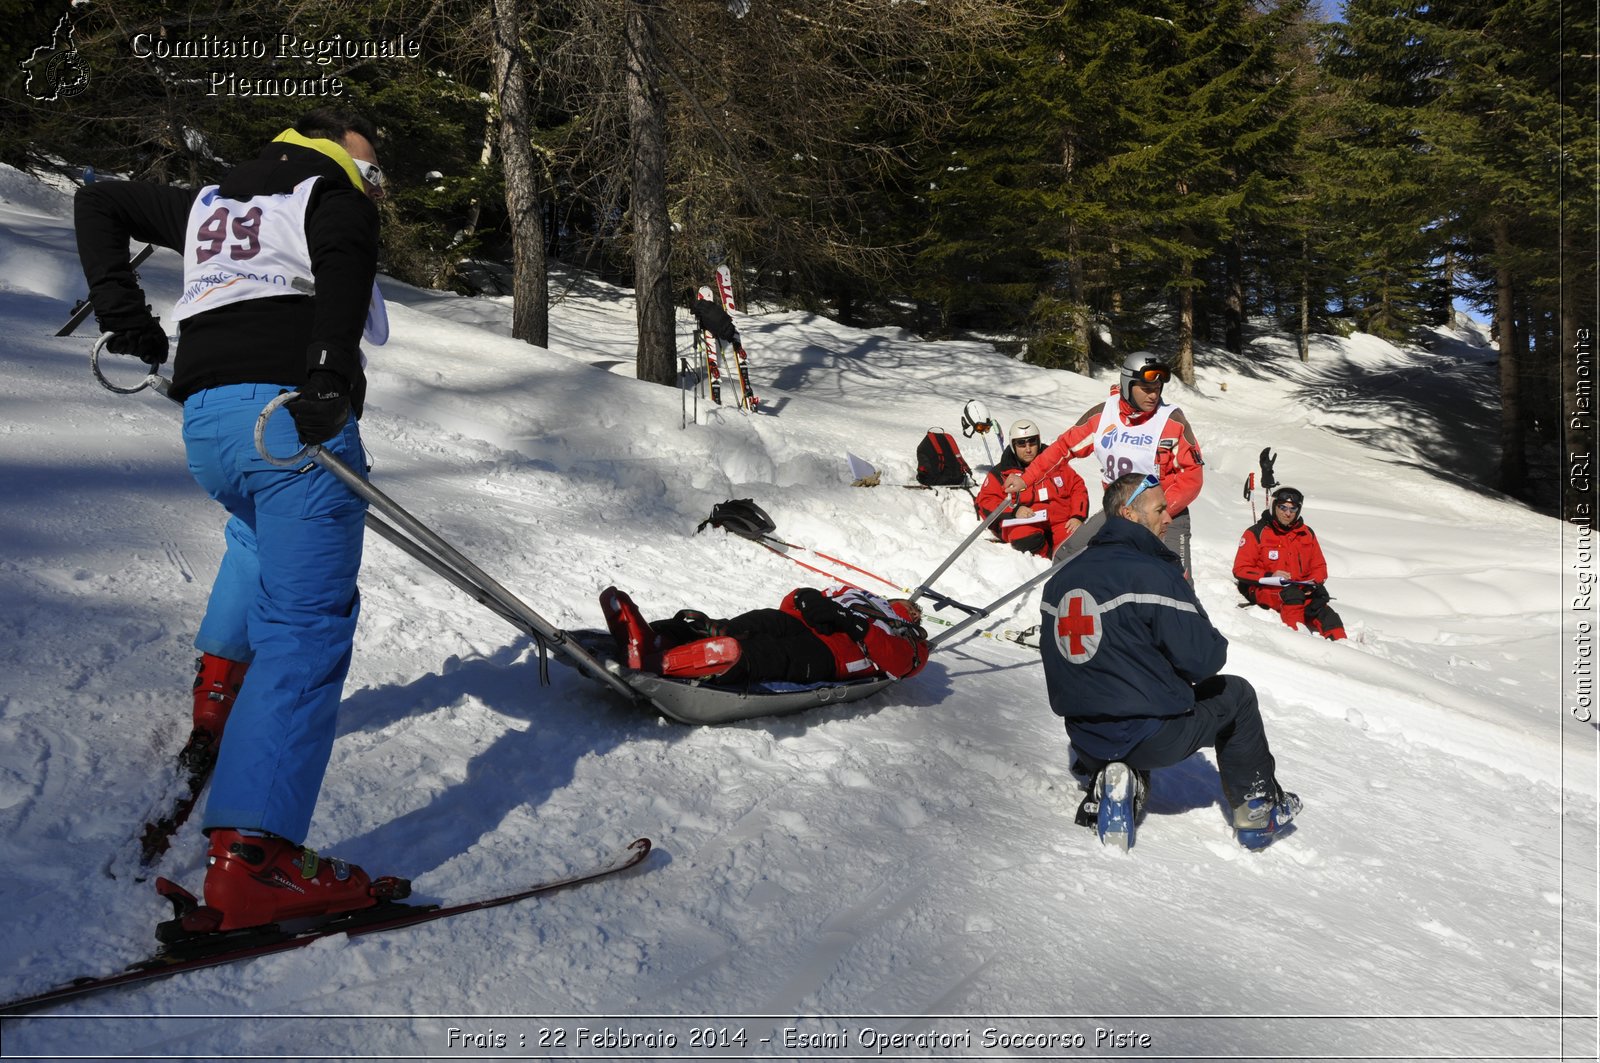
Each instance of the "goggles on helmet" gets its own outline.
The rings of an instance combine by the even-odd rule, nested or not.
[[[1165,383],[1171,379],[1171,371],[1165,367],[1152,365],[1132,373],[1132,379],[1137,382],[1150,383]]]

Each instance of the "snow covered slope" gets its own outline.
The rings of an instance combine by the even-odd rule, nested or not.
[[[655,1058],[710,1054],[688,1032],[707,1025],[746,1032],[727,1054],[777,1058],[917,1057],[1594,1058],[1596,733],[1561,712],[1560,525],[1471,484],[1492,443],[1492,353],[1466,333],[1405,352],[1366,336],[1319,340],[1302,366],[1288,341],[1265,335],[1247,362],[1206,351],[1196,388],[1170,387],[1205,445],[1208,486],[1194,507],[1196,590],[1231,643],[1229,668],[1257,684],[1283,781],[1307,801],[1299,831],[1262,855],[1232,843],[1207,755],[1157,774],[1150,814],[1130,855],[1112,854],[1071,821],[1079,796],[1034,650],[980,638],[942,650],[921,675],[867,702],[710,730],[669,725],[559,667],[544,688],[527,640],[382,541],[369,537],[362,620],[340,731],[309,842],[381,873],[409,874],[421,899],[463,900],[573,868],[639,834],[661,847],[643,870],[538,902],[151,984],[4,1023],[4,1055],[392,1057]],[[963,401],[980,396],[1004,425],[1025,416],[1059,433],[1114,382],[1020,365],[981,343],[930,343],[787,311],[757,312],[742,323],[763,415],[699,406],[699,423],[681,427],[682,395],[633,379],[631,295],[586,278],[573,278],[545,351],[510,340],[508,302],[439,295],[384,280],[394,338],[372,356],[365,435],[376,483],[559,626],[599,626],[598,591],[615,582],[654,617],[688,606],[728,615],[822,579],[743,540],[694,528],[721,499],[751,496],[776,519],[781,536],[914,586],[973,526],[965,494],[904,489],[924,429],[956,426]],[[105,878],[100,866],[142,818],[187,733],[191,638],[220,555],[222,514],[187,477],[174,406],[156,397],[108,394],[86,372],[92,323],[71,341],[50,336],[81,291],[66,193],[0,169],[0,326],[6,337],[0,474],[0,999],[140,959],[164,910],[149,886]],[[1270,444],[1281,480],[1303,488],[1352,640],[1330,645],[1237,604],[1228,568],[1251,511],[1239,487]],[[957,599],[984,603],[1037,572],[1044,562],[980,542],[940,582]],[[160,871],[198,891],[202,838],[191,823]],[[176,257],[159,251],[142,271],[157,308],[177,296]],[[846,449],[879,465],[885,487],[850,488]],[[1036,596],[995,622],[1013,628],[1037,622]],[[633,1045],[594,1041],[600,1028],[655,1037]],[[962,444],[975,467],[999,456],[976,438]]]

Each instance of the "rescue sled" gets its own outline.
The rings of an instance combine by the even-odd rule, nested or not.
[[[736,686],[720,685],[709,679],[689,679],[669,677],[632,670],[618,660],[618,651],[608,630],[582,629],[564,633],[607,671],[669,719],[689,725],[714,725],[762,717],[787,715],[822,706],[855,701],[875,694],[897,681],[891,676],[814,684],[767,682]]]

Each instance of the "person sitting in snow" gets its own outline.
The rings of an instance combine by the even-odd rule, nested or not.
[[[1232,569],[1241,594],[1252,604],[1277,611],[1285,624],[1293,628],[1305,626],[1331,640],[1345,639],[1346,635],[1341,617],[1328,605],[1330,597],[1325,585],[1329,571],[1316,535],[1302,519],[1303,493],[1293,487],[1281,486],[1274,491],[1266,514],[1242,534]]]
[[[927,634],[920,625],[921,610],[907,599],[886,600],[856,588],[837,586],[825,591],[802,587],[789,592],[777,609],[755,609],[728,619],[714,619],[699,611],[686,609],[665,620],[648,623],[628,595],[611,586],[601,593],[600,604],[623,661],[632,669],[679,677],[715,677],[721,684],[742,685],[766,681],[818,683],[882,676],[909,677],[924,668],[928,658]]]
[[[1048,557],[1068,539],[1087,517],[1088,497],[1084,480],[1064,461],[1035,486],[1027,487],[1016,496],[1016,511],[1000,519],[994,527],[1000,539],[1018,550]],[[1008,504],[1005,482],[1008,474],[1024,472],[1040,453],[1042,444],[1039,428],[1032,421],[1024,419],[1012,423],[1010,441],[1000,460],[986,476],[975,499],[979,518],[987,518],[998,508]]]

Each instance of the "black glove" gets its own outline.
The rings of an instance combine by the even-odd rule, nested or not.
[[[1274,473],[1275,455],[1268,446],[1262,450],[1259,459],[1261,470],[1261,483],[1263,490],[1269,493],[1278,485]]]
[[[145,322],[134,326],[113,331],[105,346],[111,353],[136,357],[153,369],[165,363],[168,357],[169,344],[168,337],[156,319],[150,319]]]
[[[1324,584],[1312,584],[1308,589],[1308,593],[1310,601],[1315,602],[1326,602],[1330,600],[1331,596]]]
[[[835,601],[814,588],[803,588],[796,591],[793,598],[795,606],[804,622],[814,631],[821,635],[828,636],[847,630],[850,625],[850,614]]]
[[[326,371],[312,371],[296,398],[284,404],[295,421],[300,442],[306,445],[323,443],[337,435],[348,420],[351,408],[348,384],[338,374]]]
[[[1307,589],[1303,586],[1298,584],[1286,584],[1282,589],[1280,597],[1282,602],[1287,605],[1300,605],[1305,603],[1308,599]]]

